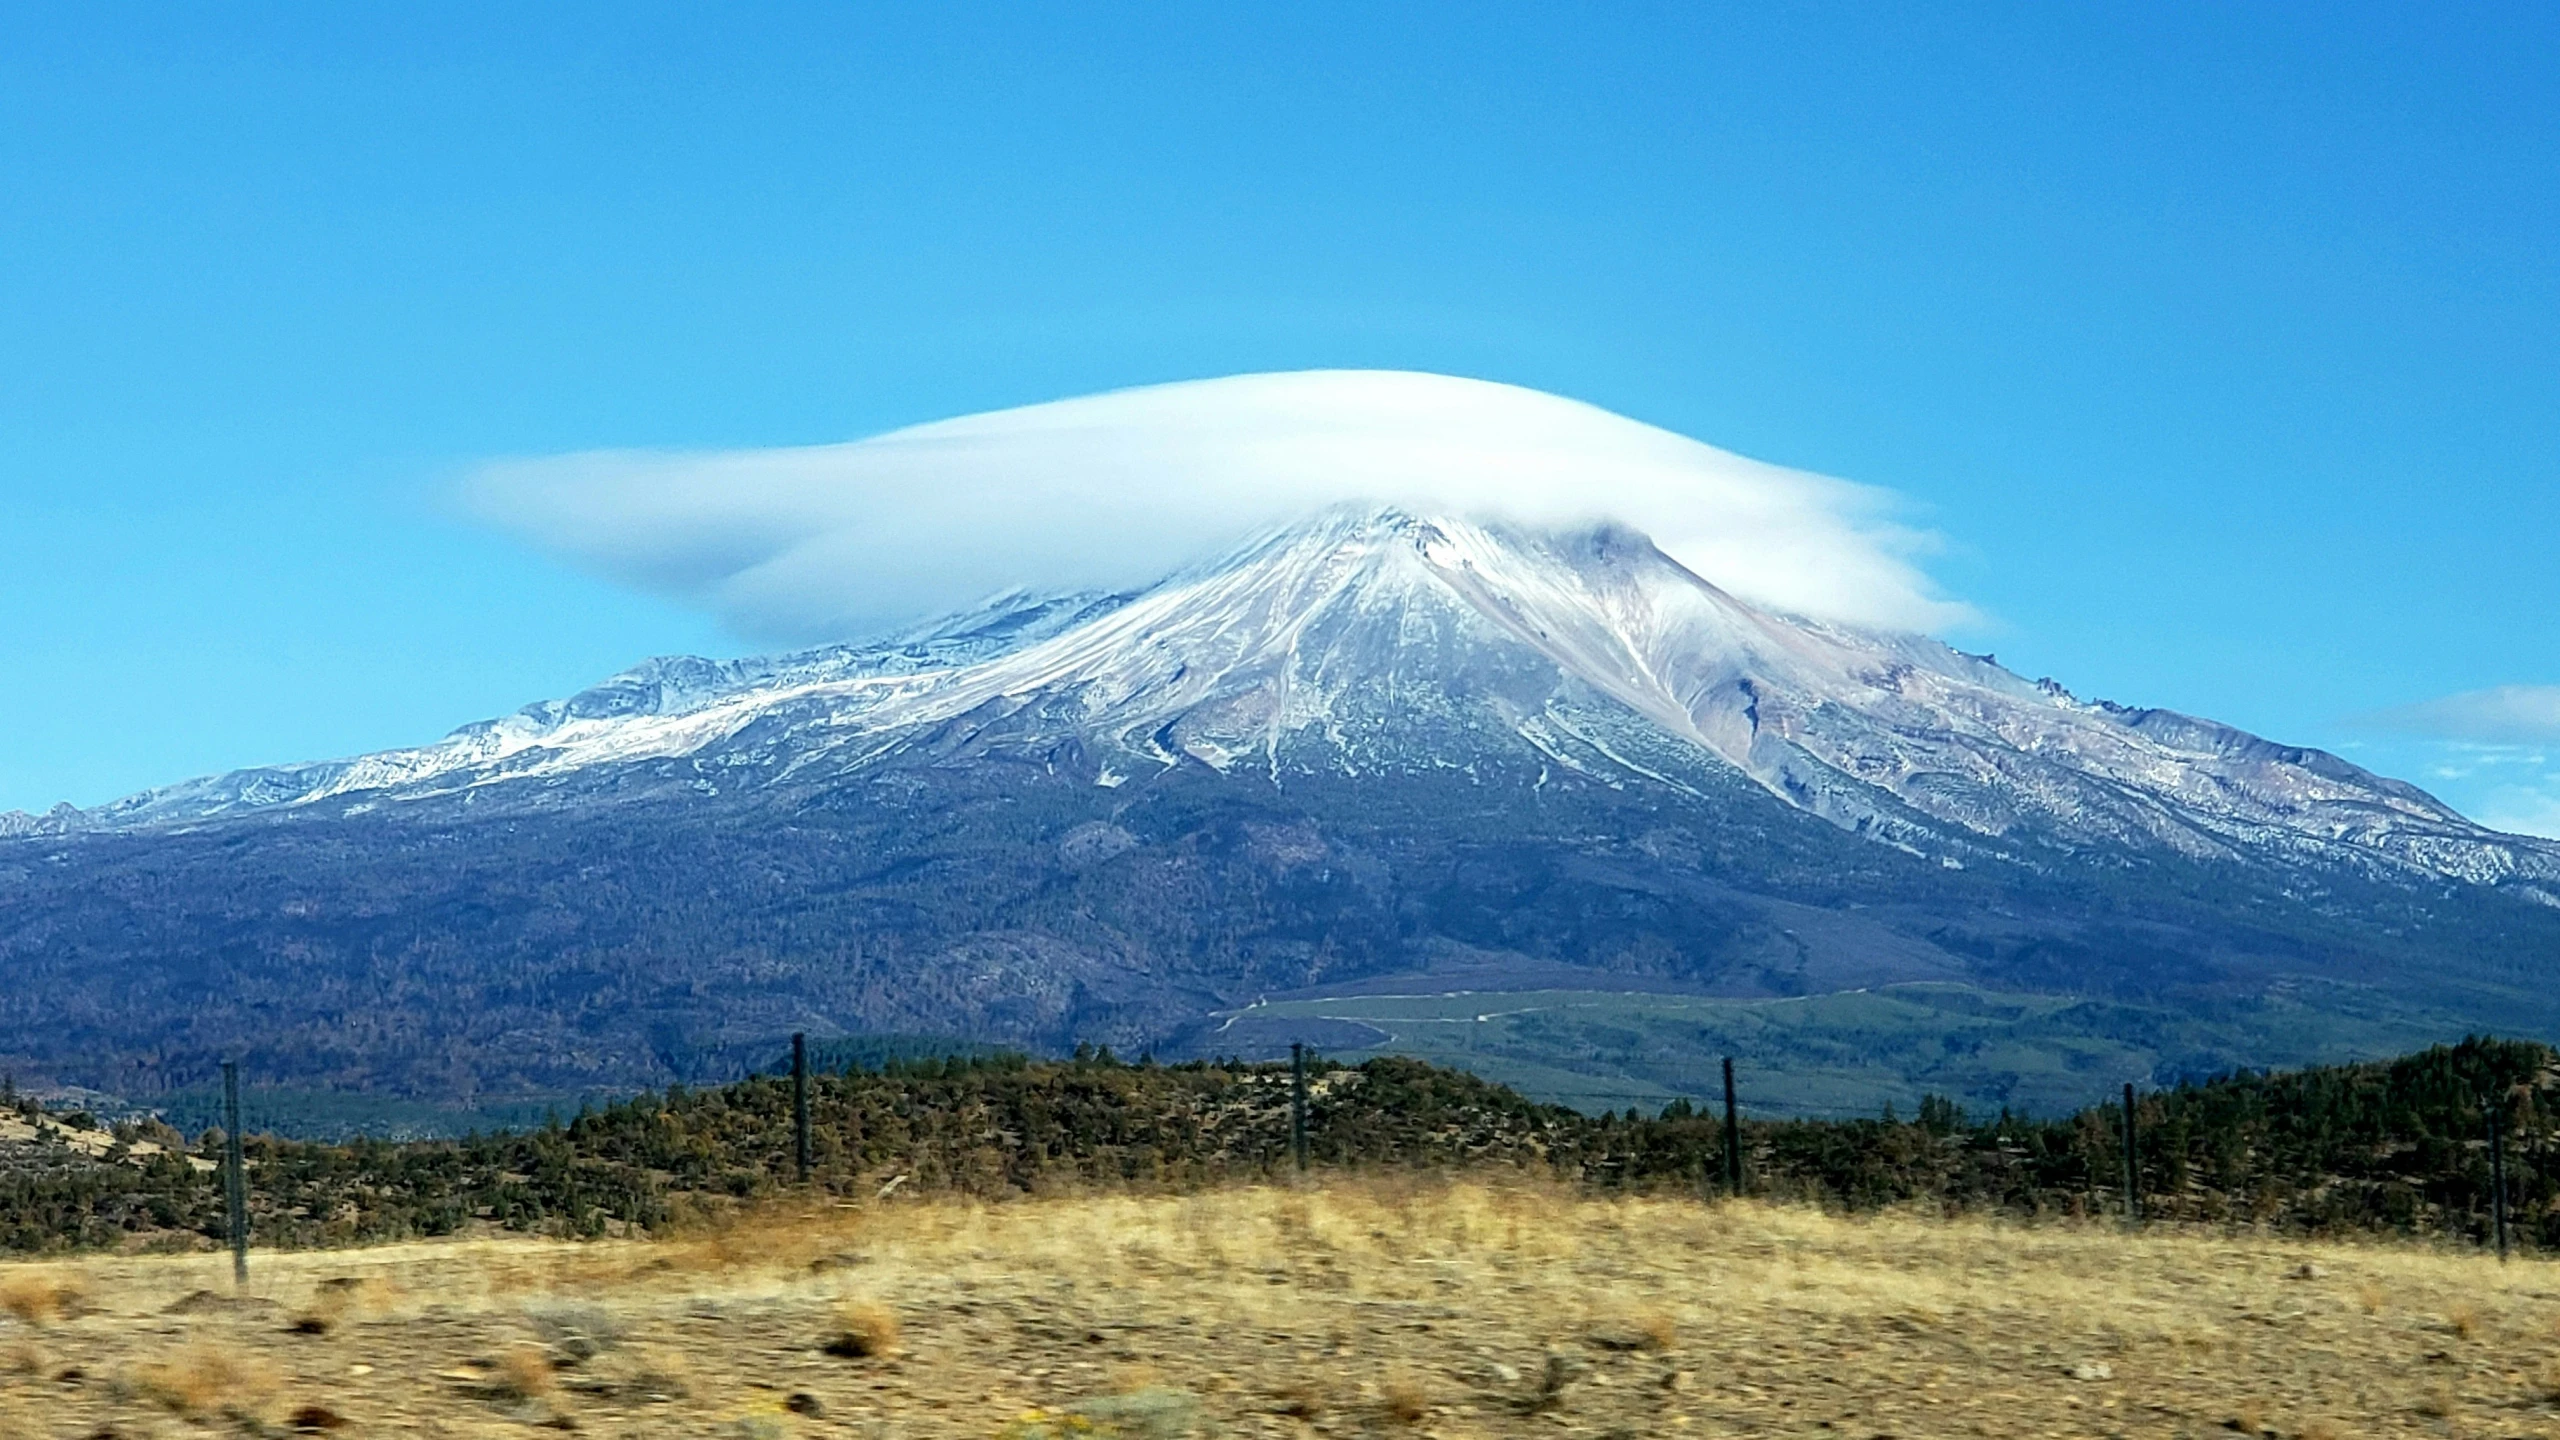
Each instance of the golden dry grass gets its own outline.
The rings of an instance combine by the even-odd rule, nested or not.
[[[494,1368],[496,1388],[505,1395],[517,1399],[535,1399],[550,1395],[557,1387],[557,1374],[553,1358],[543,1349],[529,1344],[510,1347],[500,1358]]]
[[[60,1280],[90,1298],[0,1322],[0,1436],[71,1440],[107,1432],[142,1440],[275,1428],[305,1410],[343,1417],[356,1435],[530,1435],[540,1425],[610,1436],[859,1437],[1119,1435],[1697,1435],[2560,1436],[2560,1269],[2459,1251],[1880,1216],[1851,1219],[1771,1206],[1601,1200],[1540,1189],[1406,1183],[974,1203],[916,1202],[774,1214],[673,1241],[588,1243],[487,1239],[255,1258],[252,1294],[234,1302],[219,1257],[123,1257],[0,1268],[0,1295],[40,1294]]]
[[[858,1359],[886,1357],[895,1351],[901,1330],[894,1312],[879,1304],[867,1301],[847,1301],[837,1305],[822,1351],[835,1357]]]
[[[1380,1409],[1382,1418],[1394,1425],[1405,1426],[1415,1425],[1429,1415],[1431,1408],[1430,1394],[1423,1380],[1410,1373],[1399,1373],[1385,1382],[1380,1392]]]
[[[262,1421],[274,1407],[278,1384],[274,1367],[262,1356],[209,1339],[196,1339],[177,1348],[173,1354],[133,1366],[125,1384],[136,1396],[193,1420],[217,1415],[254,1422]]]
[[[0,1272],[0,1313],[6,1313],[24,1325],[41,1329],[58,1320],[76,1317],[86,1301],[89,1287],[86,1276],[79,1271],[53,1266],[27,1266]]]

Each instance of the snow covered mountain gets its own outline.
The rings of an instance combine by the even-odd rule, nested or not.
[[[2163,851],[2196,861],[2332,867],[2386,879],[2456,879],[2560,905],[2560,845],[2483,830],[2415,787],[2201,719],[2086,700],[1924,637],[1857,630],[1771,613],[1740,602],[1619,527],[1544,532],[1384,508],[1334,510],[1134,596],[1013,594],[885,642],[745,661],[657,659],[578,695],[464,728],[437,744],[347,760],[244,771],[170,787],[19,829],[187,825],[303,808],[345,815],[427,801],[563,803],[607,773],[625,790],[635,773],[701,790],[845,778],[925,751],[1073,752],[1094,785],[1117,787],[1185,764],[1278,786],[1294,772],[1466,771],[1479,783],[1544,783],[1567,773],[1608,786],[1700,791],[1700,772],[1729,767],[1787,803],[1861,835],[1950,864]]]
[[[362,813],[374,800],[430,797],[513,778],[556,777],[579,768],[678,752],[705,713],[734,714],[739,707],[856,680],[948,672],[1032,644],[1107,612],[1128,598],[1089,593],[1037,596],[1017,591],[994,596],[981,606],[875,643],[831,646],[781,656],[720,660],[689,656],[657,657],[564,700],[538,702],[512,715],[466,725],[433,745],[341,759],[234,771],[139,793],[84,812],[63,806],[41,818],[14,811],[0,818],[0,835],[177,824],[348,800],[343,813]]]
[[[737,1074],[790,1032],[959,1036],[1057,1050],[1087,1039],[1167,1055],[1390,1043],[1600,1103],[1703,1092],[1718,1055],[1740,1052],[1810,1109],[1950,1093],[1984,1105],[2077,1103],[2122,1080],[2384,1053],[2477,1030],[2560,1036],[2560,844],[2483,830],[2414,787],[2196,718],[2085,700],[1926,638],[1811,621],[1742,602],[1613,525],[1536,529],[1386,508],[1332,510],[1134,594],[1013,595],[889,640],[755,660],[666,659],[412,750],[231,773],[0,828],[0,1064],[106,1090],[200,1085],[223,1054],[247,1054],[257,1072],[339,1090],[556,1096]],[[1341,998],[1385,993],[1457,1008],[1406,1022],[1342,1018]]]

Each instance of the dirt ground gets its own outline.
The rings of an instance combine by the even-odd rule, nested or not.
[[[249,1292],[233,1297],[226,1256],[126,1257],[0,1266],[0,1435],[73,1439],[241,1433],[529,1437],[541,1426],[599,1436],[800,1437],[1304,1435],[2309,1436],[2560,1436],[2560,1267],[2410,1246],[2346,1245],[1887,1216],[1852,1219],[1750,1204],[1590,1200],[1537,1189],[1348,1183],[1172,1197],[1092,1196],[988,1206],[930,1201],[764,1217],[711,1234],[653,1242],[468,1241],[255,1257]]]

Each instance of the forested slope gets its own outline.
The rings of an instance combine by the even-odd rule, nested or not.
[[[2137,1109],[2140,1201],[2149,1220],[2466,1236],[2482,1234],[2490,1192],[2487,1125],[2504,1126],[2517,1231],[2528,1244],[2560,1247],[2560,1059],[2541,1045],[2475,1039],[2385,1063],[2222,1078],[2143,1096]],[[811,1077],[814,1194],[872,1204],[889,1195],[958,1192],[996,1198],[1064,1187],[1185,1189],[1290,1176],[1292,1077],[1286,1066],[1120,1064],[1105,1051],[1062,1063],[1003,1056],[909,1062]],[[538,1129],[446,1141],[319,1144],[252,1135],[247,1142],[255,1234],[262,1245],[336,1244],[497,1228],[592,1236],[710,1221],[734,1207],[798,1193],[789,1080],[763,1076],[728,1086],[650,1094]],[[1713,1191],[1722,1167],[1722,1121],[1679,1104],[1659,1116],[1585,1115],[1411,1060],[1378,1059],[1354,1068],[1317,1066],[1309,1083],[1308,1146],[1313,1169],[1499,1173],[1607,1191]],[[2053,1120],[1971,1116],[1938,1100],[1911,1117],[1741,1124],[1747,1190],[1852,1210],[1911,1203],[2039,1217],[2114,1214],[2121,1185],[2121,1111],[2108,1106]],[[209,1245],[222,1232],[219,1179],[177,1154],[86,1153],[53,1140],[0,1143],[0,1248]],[[176,1141],[163,1127],[121,1132],[126,1141]]]

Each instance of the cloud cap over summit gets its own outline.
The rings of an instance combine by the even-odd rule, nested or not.
[[[2376,712],[2363,719],[2373,728],[2460,741],[2494,744],[2560,744],[2560,685],[2519,685],[2469,691]]]
[[[839,445],[701,452],[604,451],[490,463],[466,478],[465,497],[474,514],[613,578],[705,606],[745,636],[795,641],[843,638],[961,605],[1010,586],[1138,588],[1257,529],[1350,501],[1543,524],[1614,520],[1645,530],[1673,558],[1736,595],[1782,610],[1879,629],[1928,630],[1963,621],[1971,612],[1940,595],[1914,562],[1932,537],[1896,523],[1890,492],[1745,458],[1581,402],[1507,384],[1414,372],[1333,370],[1248,375],[1137,388],[938,421]]]

